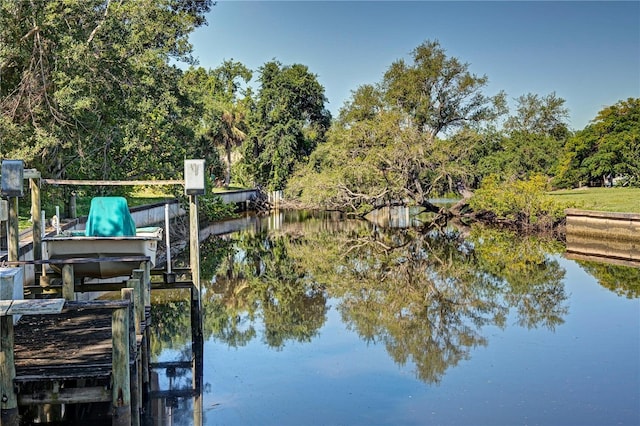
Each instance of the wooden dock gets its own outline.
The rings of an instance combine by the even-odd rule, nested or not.
[[[148,324],[150,316],[150,272],[143,261],[140,269],[132,270],[132,277],[121,284],[121,300],[98,300],[86,302],[77,302],[63,298],[11,300],[2,301],[3,311],[2,348],[3,394],[9,393],[3,412],[2,424],[15,425],[20,417],[34,416],[39,422],[43,421],[41,410],[44,405],[55,405],[58,409],[43,416],[47,419],[59,417],[62,404],[106,403],[110,406],[102,415],[111,415],[113,425],[139,425],[144,388],[148,388]],[[62,293],[75,295],[75,281],[71,272],[71,281],[63,283]],[[11,317],[22,314],[20,321],[14,327]],[[30,413],[30,406],[39,406],[35,413]]]
[[[90,424],[105,418],[113,425],[140,425],[151,410],[151,368],[162,368],[149,363],[151,288],[190,288],[192,347],[193,389],[183,394],[194,398],[194,426],[202,424],[202,322],[200,306],[198,195],[204,193],[204,160],[186,160],[185,165],[185,179],[177,181],[150,181],[145,184],[172,184],[184,186],[189,199],[189,266],[178,275],[170,270],[152,272],[150,258],[143,256],[84,258],[42,259],[42,241],[40,199],[40,186],[44,180],[36,170],[23,170],[12,162],[5,177],[3,160],[3,195],[8,197],[0,215],[0,223],[8,222],[7,252],[0,269],[0,426],[15,426],[28,423],[53,423]],[[75,274],[75,268],[91,262],[134,262],[130,276],[119,280],[97,281],[90,284]],[[28,180],[31,191],[32,237],[30,254],[22,253],[18,225],[18,198],[22,196],[21,179]],[[88,292],[120,291],[114,300],[77,301],[78,294]],[[69,185],[138,185],[141,181],[72,181]],[[60,273],[54,273],[48,266],[58,262]],[[66,184],[61,181],[48,184]]]
[[[73,291],[88,287],[91,291],[120,289],[121,299],[75,302],[62,298],[44,299],[0,300],[0,316],[2,320],[2,353],[3,393],[12,392],[7,402],[15,401],[12,408],[3,409],[1,425],[19,425],[18,417],[30,418],[40,422],[59,420],[82,422],[88,420],[111,419],[111,425],[140,425],[150,409],[151,398],[167,397],[162,392],[151,395],[150,370],[160,366],[151,366],[149,350],[150,328],[150,295],[153,279],[155,288],[191,288],[196,291],[187,270],[180,270],[176,283],[164,283],[161,271],[152,272],[143,265],[132,272],[132,277],[120,283],[84,284],[75,280]],[[199,318],[199,305],[192,303],[192,321]],[[182,396],[193,397],[201,388],[193,389]],[[14,315],[22,315],[16,325],[8,320]],[[201,386],[201,380],[194,380],[194,385]],[[63,283],[57,290],[62,292]],[[200,359],[200,374],[203,365]],[[12,347],[11,353],[5,349]]]

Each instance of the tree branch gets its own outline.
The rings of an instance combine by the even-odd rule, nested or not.
[[[87,44],[90,44],[98,30],[99,30],[105,21],[108,15],[109,6],[111,0],[107,0],[107,2],[104,13],[103,18],[98,24],[92,31],[87,41]]]

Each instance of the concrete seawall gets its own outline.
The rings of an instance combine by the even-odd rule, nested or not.
[[[571,259],[601,262],[636,267],[640,267],[640,214],[626,213],[614,213],[568,209],[566,221],[566,256]]]
[[[640,240],[640,214],[630,213],[616,213],[592,211],[573,209],[567,209],[566,214],[566,227],[567,235],[579,235],[593,237],[599,237],[608,239],[629,240]]]

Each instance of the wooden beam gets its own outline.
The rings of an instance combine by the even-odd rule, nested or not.
[[[36,169],[24,169],[23,172],[23,179],[40,179],[41,177],[41,173]]]
[[[184,185],[184,180],[74,180],[52,179],[41,179],[42,183],[52,185],[68,185],[91,186],[151,186]]]
[[[2,309],[0,309],[0,315],[32,315],[55,314],[61,313],[65,303],[65,299],[24,299],[20,300],[12,300],[6,312],[2,313]]]
[[[192,361],[169,361],[167,362],[162,362],[150,363],[150,368],[155,369],[175,368],[178,369],[192,369]]]
[[[63,310],[65,312],[72,310],[99,309],[120,309],[129,307],[129,302],[125,300],[94,300],[92,301],[67,301]]]
[[[35,405],[44,404],[78,404],[83,403],[106,402],[111,401],[111,391],[103,387],[83,387],[81,388],[62,388],[57,392],[50,390],[39,391],[31,393],[18,395],[18,401],[19,405],[24,405],[31,404]]]
[[[184,398],[195,397],[199,395],[199,391],[194,389],[186,388],[188,389],[178,389],[158,391],[151,391],[148,398],[154,399],[177,398]]]
[[[12,266],[27,265],[34,265],[55,264],[59,265],[74,264],[85,264],[101,262],[141,262],[151,259],[147,256],[121,256],[117,257],[86,258],[75,258],[32,260],[19,261],[19,260],[3,262],[3,264]]]

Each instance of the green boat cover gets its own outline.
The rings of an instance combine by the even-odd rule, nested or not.
[[[111,237],[136,236],[136,227],[130,213],[126,199],[122,197],[94,197],[91,202],[90,210],[85,229],[85,236]]]

